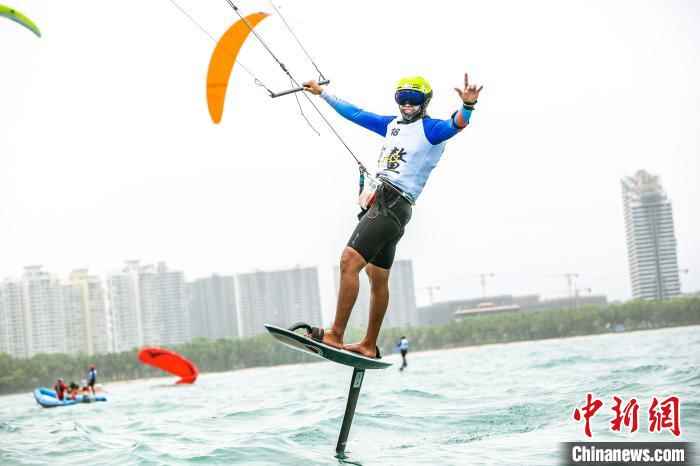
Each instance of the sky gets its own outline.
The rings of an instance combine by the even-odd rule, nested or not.
[[[454,2],[450,1],[317,2],[299,0],[276,3],[331,83],[328,91],[376,114],[397,114],[392,87],[401,76],[419,74],[430,80],[435,93],[428,112],[434,118],[447,118],[460,104],[453,87],[462,85],[464,72],[484,87],[469,128],[451,140],[417,204],[396,258],[413,260],[418,305],[428,303],[427,287],[439,286],[434,301],[481,296],[479,273],[491,273],[486,293],[540,293],[544,298],[567,295],[565,273],[577,273],[576,287],[617,300],[630,299],[620,179],[643,169],[659,176],[673,204],[683,291],[700,291],[700,94],[700,4],[692,0],[648,1],[619,0]],[[272,100],[239,66],[233,70],[221,124],[212,124],[206,107],[206,73],[214,42],[168,0],[117,3],[37,0],[12,0],[12,5],[34,20],[44,33],[41,40],[10,21],[0,21],[0,88],[0,278],[21,276],[24,266],[37,263],[61,277],[80,267],[102,276],[134,258],[148,264],[163,260],[192,279],[215,273],[228,274],[303,266],[319,266],[325,320],[333,314],[332,270],[356,222],[357,171],[354,161],[303,98],[302,105],[318,134],[306,124],[292,95]],[[316,78],[316,73],[279,18],[273,15],[255,28],[300,81]],[[365,165],[374,166],[383,140],[338,116],[321,99],[313,100]],[[211,35],[218,38],[237,19],[225,1],[175,0]],[[270,88],[287,89],[288,80],[260,44],[249,39],[238,58]],[[266,0],[235,2],[243,13],[275,12]]]

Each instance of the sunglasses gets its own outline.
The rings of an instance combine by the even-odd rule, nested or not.
[[[426,96],[421,92],[415,90],[407,89],[398,90],[395,94],[395,100],[397,104],[402,105],[406,105],[419,106],[426,102]]]

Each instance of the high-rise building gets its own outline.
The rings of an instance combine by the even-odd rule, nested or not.
[[[392,266],[390,275],[389,284],[390,295],[389,300],[389,305],[384,319],[383,328],[411,326],[415,326],[419,324],[416,304],[414,280],[413,269],[411,260],[396,260]]]
[[[144,345],[176,345],[190,340],[189,320],[185,298],[185,284],[183,272],[168,269],[165,263],[160,262],[157,266],[149,265],[141,266],[138,261],[128,261],[123,270],[108,277],[108,289],[110,309],[114,322],[114,339],[116,351],[126,351]]]
[[[6,279],[0,285],[0,351],[15,357],[24,358],[28,356],[27,337],[27,329],[24,314],[24,300],[21,281]]]
[[[65,284],[61,286],[61,304],[65,319],[65,352],[70,354],[83,353],[88,353],[88,336],[89,326],[87,313],[87,309],[83,307],[82,291],[80,286],[72,284]]]
[[[160,345],[176,345],[190,341],[190,323],[187,311],[184,272],[169,269],[164,262],[159,262],[156,269],[157,293],[157,314],[162,323],[160,327]]]
[[[233,276],[220,276],[215,274],[210,277],[198,279],[188,285],[188,304],[192,337],[202,337],[213,339],[238,337],[238,318],[236,304],[235,282]]]
[[[119,272],[110,274],[107,279],[108,298],[110,313],[113,319],[113,328],[114,348],[116,352],[128,351],[143,344],[144,338],[143,326],[141,316],[141,303],[139,289],[139,261],[128,261],[123,269]]]
[[[40,353],[66,353],[66,318],[62,304],[62,288],[57,277],[51,275],[47,272],[43,271],[41,266],[27,266],[22,281],[24,300],[24,313],[27,342],[27,357]]]
[[[626,177],[621,179],[629,266],[633,298],[638,299],[666,299],[680,294],[680,283],[677,256],[677,249],[674,228],[672,206],[660,182],[659,177],[640,170],[632,177]]]
[[[157,345],[161,343],[161,334],[162,322],[159,310],[159,282],[155,267],[151,264],[140,267],[138,274],[139,304],[141,320],[140,324],[142,328],[143,338],[141,345]]]
[[[385,328],[420,325],[416,305],[412,262],[408,260],[396,260],[392,266],[389,281],[389,303],[382,327]],[[357,299],[348,324],[348,328],[366,328],[369,316],[370,286],[366,273],[360,272],[360,286]],[[334,269],[334,278],[336,298],[339,290],[340,274],[337,265]]]
[[[90,275],[86,269],[73,270],[70,276],[70,287],[78,290],[79,312],[82,317],[78,329],[81,336],[75,340],[80,341],[80,345],[76,350],[89,355],[106,353],[112,351],[112,324],[106,303],[106,298],[103,284],[99,277]]]
[[[318,272],[317,268],[313,267],[303,268],[300,267],[288,270],[242,274],[237,276],[242,336],[251,336],[265,332],[263,324],[268,323],[285,327],[297,322],[303,321],[313,325],[321,325],[321,311]]]

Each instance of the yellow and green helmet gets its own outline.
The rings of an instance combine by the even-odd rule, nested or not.
[[[402,78],[397,82],[395,92],[395,102],[400,105],[407,103],[411,105],[427,105],[432,96],[432,88],[427,80],[420,76],[412,76]]]
[[[432,93],[432,89],[429,82],[421,76],[411,76],[402,78],[397,82],[396,86],[396,90],[409,89],[416,90],[426,94]]]

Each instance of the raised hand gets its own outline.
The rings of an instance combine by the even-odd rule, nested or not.
[[[478,87],[474,84],[469,84],[468,74],[465,72],[464,79],[464,89],[454,88],[462,100],[464,104],[473,105],[478,100],[479,94],[483,88],[483,85]]]

